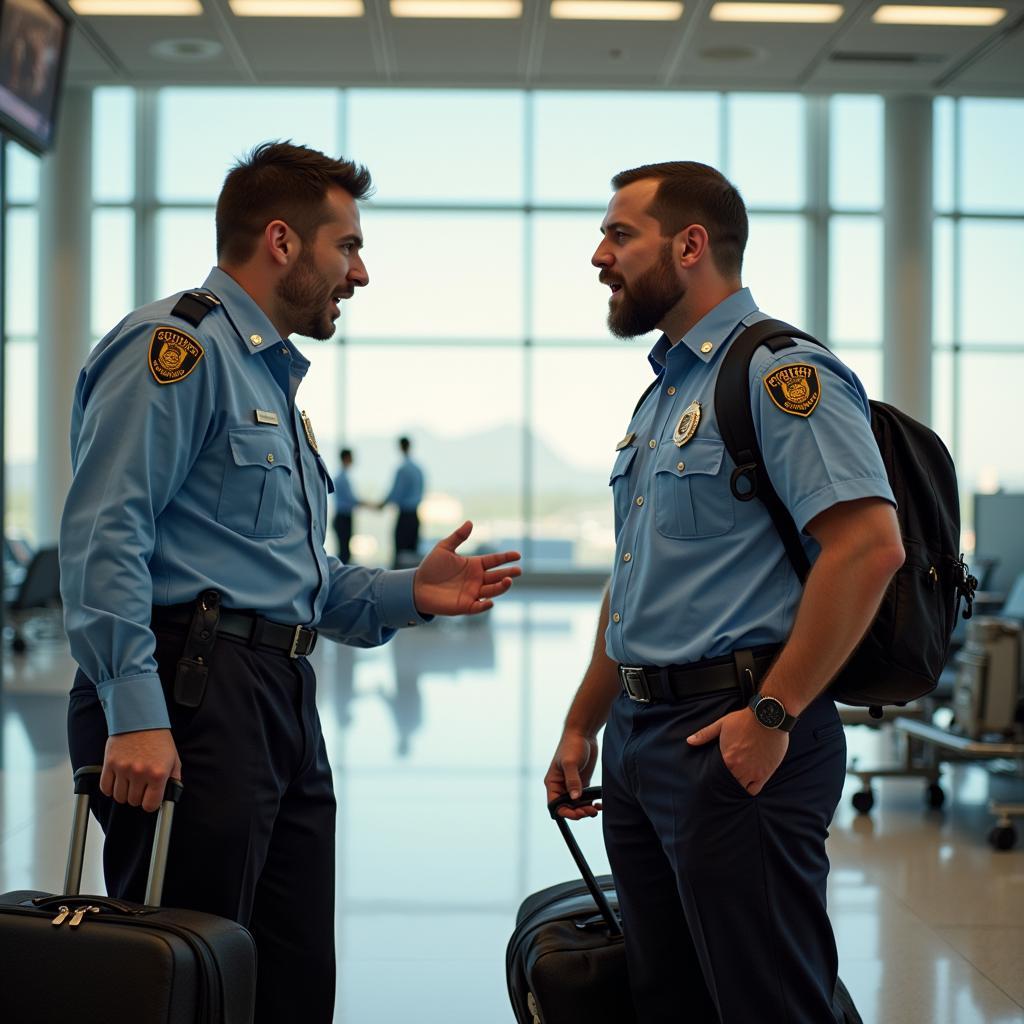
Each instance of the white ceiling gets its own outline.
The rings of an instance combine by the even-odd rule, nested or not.
[[[416,20],[391,18],[387,0],[366,0],[366,15],[358,19],[236,18],[225,0],[204,0],[202,17],[78,17],[66,78],[71,85],[267,84],[517,87],[611,89],[760,89],[1024,95],[1024,0],[997,0],[1009,7],[1009,15],[994,28],[926,28],[876,25],[870,17],[882,0],[844,0],[846,15],[835,25],[782,26],[715,23],[708,17],[713,0],[686,0],[684,17],[677,23],[555,21],[548,16],[549,0],[524,0],[524,17],[515,21]],[[188,59],[163,57],[168,45],[216,50],[216,56]]]

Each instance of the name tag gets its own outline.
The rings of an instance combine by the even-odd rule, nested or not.
[[[278,416],[275,412],[258,409],[254,410],[256,424],[260,424],[275,425],[279,425],[279,420]]]

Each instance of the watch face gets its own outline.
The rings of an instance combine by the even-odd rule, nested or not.
[[[755,713],[759,721],[764,726],[775,729],[781,725],[785,717],[785,710],[780,701],[771,697],[764,697],[758,703],[755,709]]]

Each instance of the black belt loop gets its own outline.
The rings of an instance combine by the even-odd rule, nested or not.
[[[759,680],[757,672],[757,668],[752,649],[741,649],[734,651],[733,656],[738,684],[743,697],[744,704],[748,703],[756,691]]]
[[[251,648],[257,648],[262,641],[263,630],[266,619],[261,615],[253,615],[252,625],[247,645]]]
[[[195,708],[201,704],[207,683],[210,658],[215,647],[220,616],[220,594],[214,590],[206,590],[196,600],[181,657],[178,662],[174,686],[174,700],[179,705]]]

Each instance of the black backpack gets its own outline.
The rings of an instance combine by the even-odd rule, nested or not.
[[[940,438],[930,429],[894,407],[871,400],[871,424],[896,501],[906,560],[887,588],[877,614],[866,635],[830,685],[829,694],[842,703],[870,708],[872,716],[880,718],[883,705],[904,705],[933,691],[948,656],[951,636],[963,599],[967,599],[963,618],[971,618],[976,581],[958,552],[960,535],[959,493],[952,458]],[[810,566],[796,526],[769,479],[757,441],[749,394],[749,365],[754,352],[763,344],[776,353],[795,344],[793,337],[820,344],[816,339],[779,320],[764,320],[744,330],[728,348],[716,385],[715,408],[720,433],[736,467],[731,476],[731,491],[740,502],[759,498],[766,506],[799,579],[804,583]]]

